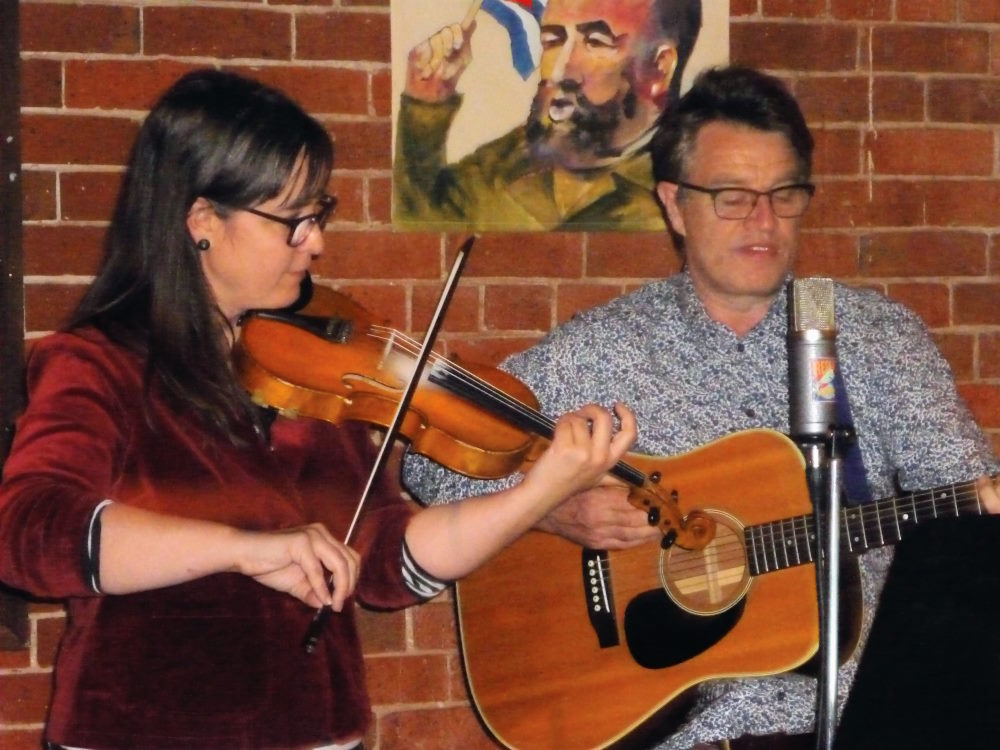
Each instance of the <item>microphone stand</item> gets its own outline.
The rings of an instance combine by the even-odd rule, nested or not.
[[[843,452],[854,436],[852,427],[831,428],[825,440],[812,442],[802,447],[806,458],[806,478],[813,506],[817,541],[815,562],[817,586],[819,623],[819,674],[817,682],[816,750],[831,750],[835,733],[837,710],[838,680],[840,536],[841,498],[844,487]]]

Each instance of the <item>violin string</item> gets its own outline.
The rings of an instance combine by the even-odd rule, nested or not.
[[[432,352],[428,359],[434,368],[439,368],[479,393],[485,398],[550,430],[554,428],[555,422],[538,411],[533,409],[454,362],[439,354]],[[416,340],[394,329],[383,326],[371,326],[369,335],[380,340],[393,342],[393,346],[411,355],[420,349]]]

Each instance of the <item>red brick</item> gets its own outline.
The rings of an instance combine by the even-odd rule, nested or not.
[[[366,656],[365,661],[368,678],[369,691],[374,704],[424,703],[447,700],[449,696],[448,660],[445,654],[418,654],[401,656]]]
[[[959,381],[968,381],[974,377],[974,359],[975,337],[970,335],[936,332],[931,335],[942,354],[951,366],[954,376]]]
[[[825,180],[819,184],[815,195],[803,220],[803,228],[838,228],[846,226],[862,228],[881,223],[873,215],[878,216],[869,192],[871,187],[868,182],[854,179],[839,180]]]
[[[552,278],[580,278],[583,272],[583,234],[568,232],[534,232],[530,233],[486,233],[479,238],[471,250],[465,273],[466,278],[495,277]]]
[[[987,22],[996,23],[1000,22],[1000,6],[996,2],[980,0],[959,0],[958,6],[959,6],[958,18],[962,21],[967,22]]]
[[[372,177],[366,180],[368,187],[368,217],[373,224],[386,224],[391,222],[392,191],[390,178]]]
[[[392,87],[391,74],[387,71],[381,71],[377,70],[371,72],[371,79],[373,114],[380,117],[387,117],[391,116],[393,103],[392,98]]]
[[[121,172],[67,172],[60,175],[61,219],[71,221],[106,221],[110,220],[123,175]]]
[[[936,180],[928,183],[925,188],[926,196],[927,223],[936,226],[981,226],[985,228],[994,228],[997,222],[997,207],[1000,203],[1000,180]]]
[[[979,376],[983,378],[1000,378],[1000,333],[992,332],[983,332],[978,335],[979,347]]]
[[[568,283],[560,284],[557,290],[556,315],[556,325],[566,322],[575,313],[592,308],[607,302],[623,294],[623,289],[621,285],[599,284],[592,282],[585,283]]]
[[[103,243],[105,232],[104,228],[75,226],[38,226],[26,225],[24,229],[23,241],[26,275],[59,275],[63,274],[90,275],[95,274],[103,256]]]
[[[959,384],[959,391],[968,404],[973,416],[979,425],[986,429],[996,428],[1000,427],[1000,386],[988,384]]]
[[[552,326],[553,291],[551,287],[532,284],[498,284],[486,286],[484,309],[484,322],[487,330],[514,330],[547,332]]]
[[[586,278],[637,278],[641,279],[662,278],[680,269],[681,263],[668,232],[665,230],[661,232],[643,232],[627,233],[603,232],[590,234],[586,256]]]
[[[22,51],[56,51],[61,52],[115,54],[137,54],[140,50],[139,38],[140,30],[139,9],[135,7],[117,7],[109,5],[51,3],[20,3],[20,46]]]
[[[798,80],[794,86],[794,93],[809,123],[819,123],[855,121],[865,121],[869,118],[868,105],[868,78],[861,76],[843,76],[825,77],[806,77]]]
[[[796,274],[802,276],[823,276],[839,278],[847,278],[856,276],[858,272],[858,242],[855,236],[842,233],[820,232],[804,232],[794,268]]]
[[[878,20],[885,21],[891,19],[893,0],[831,0],[830,7],[831,17],[840,20],[862,20],[867,21]]]
[[[976,275],[984,273],[986,264],[985,237],[974,233],[958,232],[913,231],[909,232],[891,232],[866,235],[861,239],[861,269],[867,276],[878,277],[892,276],[911,277],[927,277],[957,275]]]
[[[872,45],[873,63],[876,70],[888,70],[906,72],[954,73],[986,73],[989,69],[990,41],[989,34],[984,31],[931,26],[878,26],[873,30]]]
[[[165,90],[184,74],[202,66],[186,64],[168,60],[67,60],[66,65],[66,106],[76,108],[125,109],[148,110]]]
[[[368,110],[367,72],[360,70],[320,66],[295,65],[291,66],[269,66],[246,68],[234,68],[235,71],[282,90],[299,103],[305,110],[314,115],[329,114],[366,115]]]
[[[925,114],[926,86],[925,82],[917,78],[906,76],[878,76],[875,80],[873,90],[874,95],[873,112],[874,118],[878,121],[901,122],[918,122],[923,121]]]
[[[928,94],[930,119],[940,122],[997,124],[1000,120],[1000,82],[990,79],[951,78],[946,80],[930,80]]]
[[[54,664],[55,657],[59,642],[65,630],[66,619],[63,615],[58,617],[47,617],[35,619],[38,636],[36,644],[38,664],[42,667],[51,668]]]
[[[849,127],[814,127],[813,132],[815,147],[813,158],[814,175],[859,175],[863,169],[862,137],[858,129]]]
[[[788,18],[819,18],[825,16],[826,6],[826,0],[762,0],[762,13],[765,17]]]
[[[758,0],[730,0],[730,18],[737,18],[743,16],[754,16],[758,15]]]
[[[379,121],[353,122],[339,121],[328,125],[335,142],[335,167],[342,170],[379,169],[387,170],[391,169],[391,124],[387,121]]]
[[[22,158],[24,162],[39,164],[83,164],[120,165],[124,164],[140,124],[128,118],[74,115],[26,114],[22,118]]]
[[[29,221],[54,220],[56,216],[56,177],[54,172],[49,171],[27,170],[21,172],[23,204],[22,208],[24,220]]]
[[[873,163],[878,173],[894,175],[989,175],[993,173],[994,153],[994,141],[992,132],[984,130],[930,128],[920,129],[886,129],[878,129],[877,136],[870,139]]]
[[[42,739],[43,731],[41,728],[33,729],[20,729],[6,730],[0,727],[0,746],[6,750],[38,750],[42,745]]]
[[[403,286],[380,283],[369,284],[363,283],[353,283],[339,284],[336,279],[330,280],[314,274],[314,281],[324,287],[334,287],[334,294],[344,296],[352,303],[360,305],[368,314],[368,321],[374,325],[394,325],[398,321],[404,321],[406,316],[406,291]]]
[[[26,645],[22,648],[20,647],[12,649],[6,648],[0,648],[0,676],[5,671],[13,669],[22,669],[30,666],[31,662],[30,655],[30,648]],[[7,645],[6,639],[7,631],[5,627],[4,631],[5,637],[4,644]]]
[[[377,612],[359,607],[355,607],[355,614],[364,652],[369,655],[390,653],[397,654],[406,651],[406,614],[404,610],[389,612]]]
[[[540,333],[532,335],[513,335],[507,333],[488,336],[478,336],[472,339],[450,338],[448,342],[448,353],[458,355],[462,360],[496,366],[509,355],[522,351],[537,343],[544,334]]]
[[[474,332],[481,329],[479,318],[480,298],[480,288],[463,280],[455,290],[445,315],[442,328],[442,332]],[[433,316],[443,289],[443,284],[422,284],[413,286],[412,297],[412,317],[409,323],[413,330],[418,331],[421,340]]]
[[[954,321],[956,325],[1000,325],[1000,283],[961,283],[954,286]]]
[[[24,672],[22,673],[6,673],[0,677],[0,725],[41,723],[45,719],[51,685],[51,672]]]
[[[457,634],[454,607],[452,602],[435,600],[409,610],[412,617],[414,646],[418,651],[427,650],[438,651],[442,650],[453,651],[457,649]]]
[[[487,736],[470,708],[466,707],[408,710],[393,711],[380,717],[379,726],[379,750],[403,750],[457,748],[464,750],[494,750],[501,746]],[[422,738],[415,744],[414,738]]]
[[[730,28],[730,55],[733,60],[758,67],[780,70],[819,71],[854,71],[857,67],[858,33],[854,26],[828,22],[813,24],[791,24],[775,22],[747,23],[732,24]]]
[[[955,0],[907,0],[897,4],[897,18],[901,21],[924,22],[946,22],[955,20]]]
[[[387,232],[327,231],[325,235],[325,252],[314,264],[313,269],[316,274],[333,280],[352,279],[422,279],[441,278],[442,269],[440,243],[436,235],[419,234],[403,236]]]
[[[946,285],[938,283],[902,283],[900,284],[890,284],[888,288],[888,296],[904,304],[918,314],[929,328],[941,328],[950,324],[950,291]]]
[[[30,332],[53,331],[63,326],[83,295],[86,289],[86,285],[29,284],[25,289],[25,329]]]
[[[301,60],[342,60],[384,62],[390,62],[390,15],[383,13],[343,12],[331,12],[324,14],[302,14],[296,18],[296,55]]]
[[[59,60],[37,59],[21,59],[20,64],[20,102],[23,107],[62,107],[62,64]]]
[[[163,55],[213,57],[222,59],[251,58],[270,60],[290,60],[292,19],[288,13],[237,8],[185,7],[146,6],[143,17],[144,49],[145,55]]]

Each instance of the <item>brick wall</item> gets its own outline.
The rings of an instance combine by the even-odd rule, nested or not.
[[[76,301],[99,261],[101,239],[127,150],[145,110],[167,84],[189,68],[215,64],[248,73],[286,89],[329,126],[339,145],[335,187],[342,201],[316,274],[332,280],[401,329],[419,329],[428,318],[459,236],[393,233],[390,224],[390,151],[389,0],[299,0],[184,2],[180,0],[68,2],[21,1],[21,36],[26,329],[29,339],[53,328]],[[931,327],[979,421],[1000,448],[1000,104],[1000,0],[731,0],[732,60],[766,67],[791,81],[816,132],[819,193],[808,218],[798,271],[875,287],[913,307]],[[649,235],[485,235],[475,249],[442,335],[448,349],[489,364],[530,343],[570,314],[678,267],[665,237]],[[491,747],[469,708],[456,649],[451,603],[446,599],[398,614],[361,613],[376,719],[369,742],[381,750],[406,747],[449,748]],[[37,748],[49,689],[50,667],[64,618],[58,605],[32,604],[30,648],[0,654],[0,748]]]

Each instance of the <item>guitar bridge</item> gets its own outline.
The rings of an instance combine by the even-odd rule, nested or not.
[[[617,628],[613,597],[610,585],[610,574],[608,554],[606,550],[597,550],[586,548],[581,553],[581,569],[588,617],[597,637],[601,649],[621,645]]]

